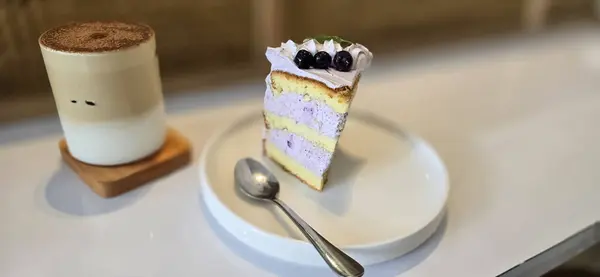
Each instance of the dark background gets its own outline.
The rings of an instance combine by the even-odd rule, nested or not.
[[[264,77],[269,68],[263,56],[266,45],[277,45],[288,38],[300,39],[317,34],[339,35],[366,45],[377,55],[400,51],[409,52],[415,49],[466,39],[512,33],[523,33],[535,27],[531,22],[542,15],[546,18],[542,30],[561,23],[579,20],[595,20],[595,1],[589,0],[334,0],[196,0],[4,0],[0,0],[0,122],[29,116],[54,113],[54,106],[37,41],[43,30],[70,21],[112,19],[145,22],[156,30],[161,69],[166,95],[183,89],[188,90],[206,91],[205,87]]]

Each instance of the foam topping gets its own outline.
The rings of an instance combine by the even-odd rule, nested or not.
[[[147,41],[155,34],[149,26],[141,24],[110,21],[96,21],[94,22],[79,22],[71,23],[56,27],[49,30],[42,34],[39,40],[42,45],[51,49],[58,51],[82,53],[87,53],[111,51],[119,50],[135,46]]]

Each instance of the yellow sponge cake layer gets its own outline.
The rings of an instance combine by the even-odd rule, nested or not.
[[[330,152],[333,152],[335,148],[337,143],[337,139],[331,138],[318,133],[316,130],[312,129],[307,126],[302,124],[297,124],[294,120],[285,117],[281,117],[265,111],[264,114],[265,118],[265,122],[268,129],[286,129],[290,132],[295,133],[302,136],[308,140]]]
[[[271,71],[271,89],[275,95],[281,94],[283,92],[295,93],[306,96],[309,100],[317,100],[325,102],[328,105],[335,111],[339,113],[346,113],[348,110],[358,83],[360,75],[356,80],[352,87],[343,87],[336,89],[332,89],[320,82],[291,74],[281,71]]]
[[[316,175],[290,157],[280,150],[274,145],[268,141],[264,141],[264,148],[266,156],[273,160],[277,163],[285,170],[296,176],[299,179],[311,187],[319,191],[323,189],[324,184],[326,181],[326,173],[323,177]]]

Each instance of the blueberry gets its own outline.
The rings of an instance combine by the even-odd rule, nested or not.
[[[321,52],[317,52],[314,57],[315,58],[314,67],[318,69],[328,69],[331,64],[332,59],[330,55],[327,52],[323,51],[319,51]]]
[[[353,59],[351,55],[348,51],[343,50],[338,52],[337,52],[334,57],[333,62],[335,69],[339,71],[347,72],[351,70],[353,62]]]
[[[303,49],[298,51],[294,59],[294,63],[301,69],[309,69],[314,63],[314,58],[312,54],[308,51]]]

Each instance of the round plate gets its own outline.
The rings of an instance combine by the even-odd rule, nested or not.
[[[315,191],[304,184],[262,155],[262,135],[264,124],[261,110],[241,119],[210,139],[200,157],[200,176],[203,198],[209,210],[220,225],[239,240],[260,252],[290,262],[311,265],[325,265],[320,256],[290,221],[272,204],[248,199],[235,189],[233,173],[235,163],[241,158],[252,157],[262,162],[271,169],[281,184],[280,198],[296,211],[300,216],[325,237],[364,265],[374,264],[396,258],[414,249],[434,233],[443,217],[449,189],[447,172],[443,163],[434,150],[423,140],[374,115],[358,111],[351,112],[340,140],[329,176],[329,180],[322,192]]]

